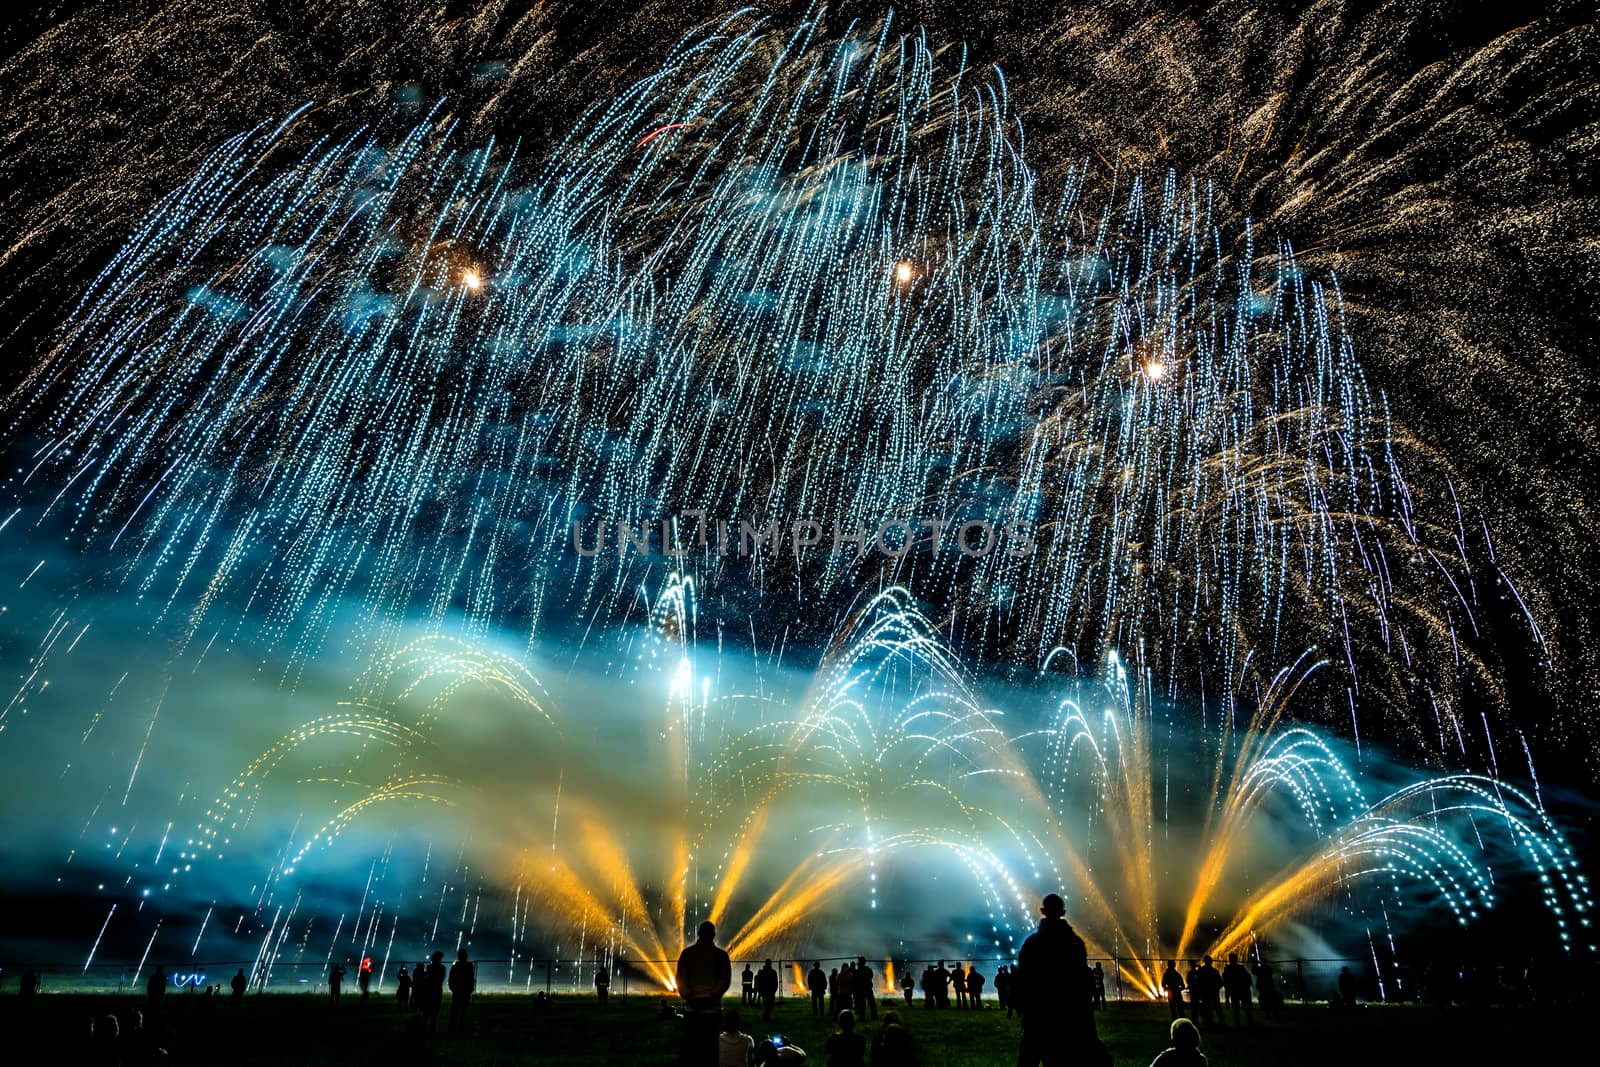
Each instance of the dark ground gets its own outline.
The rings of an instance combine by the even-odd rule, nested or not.
[[[389,997],[349,998],[335,1011],[323,996],[253,995],[237,1010],[224,998],[176,994],[167,996],[151,1042],[168,1050],[170,1063],[387,1065],[548,1063],[553,1064],[673,1064],[679,1023],[659,1019],[663,998],[636,995],[601,1012],[591,997],[559,997],[545,1005],[525,996],[483,996],[474,1001],[471,1037],[408,1037],[405,1017]],[[1384,1064],[1518,1064],[1550,1060],[1575,1047],[1579,1022],[1568,1012],[1552,1019],[1526,1010],[1366,1006],[1342,1014],[1324,1005],[1291,1005],[1278,1022],[1206,1034],[1202,1048],[1214,1067],[1321,1064],[1362,1067]],[[79,1042],[90,1017],[144,1007],[140,998],[47,993],[30,1008],[13,994],[0,998],[0,1019],[10,1048],[35,1047],[31,1063],[108,1063]],[[996,1011],[927,1010],[918,1005],[903,1013],[926,1065],[958,1066],[1014,1063],[1019,1024]],[[1148,1064],[1166,1044],[1167,1011],[1161,1004],[1113,1004],[1098,1016],[1100,1032],[1121,1067]],[[744,1031],[762,1036],[778,1031],[812,1053],[811,1063],[824,1064],[821,1049],[827,1030],[811,1019],[806,1003],[798,999],[779,1003],[773,1027],[762,1028],[758,1011],[747,1010]]]

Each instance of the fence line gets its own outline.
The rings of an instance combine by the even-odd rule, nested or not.
[[[638,958],[619,955],[608,957],[476,957],[479,988],[486,992],[534,992],[541,984],[546,995],[588,991],[596,968],[604,963],[612,976],[612,994],[627,997],[631,980],[643,979],[652,992],[664,992],[655,976],[637,971],[650,967],[674,967],[677,959]],[[259,956],[246,959],[188,961],[175,968],[169,977],[179,988],[226,982],[235,967],[245,969],[253,990],[323,989],[330,962],[276,962],[264,967]],[[1363,982],[1376,979],[1378,999],[1389,999],[1387,984],[1404,975],[1417,976],[1421,971],[1388,963],[1374,975],[1372,957],[1288,957],[1277,959],[1248,956],[1271,965],[1289,999],[1308,999],[1308,972],[1331,993],[1338,983],[1333,967],[1349,966]],[[157,961],[147,961],[142,968],[129,962],[41,963],[29,965],[42,975],[64,976],[66,985],[109,989],[109,979],[97,983],[84,976],[122,971],[118,991],[141,992],[143,978]],[[1107,997],[1117,1000],[1149,1000],[1154,992],[1124,980],[1125,969],[1143,966],[1151,976],[1159,976],[1169,958],[1177,961],[1185,973],[1202,957],[1087,956],[1088,962],[1106,965]],[[919,994],[921,968],[944,962],[987,966],[1015,965],[1016,956],[948,956],[867,958],[880,984],[888,979],[886,964],[892,966],[898,983],[910,972]],[[731,961],[736,972],[745,965],[757,967],[770,958],[778,971],[780,996],[808,995],[802,984],[789,980],[790,968],[805,970],[811,963],[830,964],[854,962],[859,955],[794,955],[783,957],[743,957]],[[390,956],[385,969],[372,975],[373,992],[393,989],[392,968],[410,963],[408,956]],[[26,968],[0,971],[0,989]],[[506,977],[498,980],[484,970],[507,967]],[[357,985],[357,974],[346,971],[350,989]],[[898,996],[902,989],[884,987],[880,993]],[[1410,991],[1397,982],[1399,1000]],[[140,985],[139,989],[125,988],[124,981]]]

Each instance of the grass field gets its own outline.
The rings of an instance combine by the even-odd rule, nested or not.
[[[428,1064],[673,1064],[679,1023],[658,1018],[662,998],[637,995],[601,1011],[590,997],[564,997],[543,1003],[521,996],[481,996],[474,1001],[470,1037],[416,1036],[390,999],[348,997],[336,1010],[322,997],[303,995],[253,995],[240,1007],[199,995],[169,994],[153,1029],[152,1042],[168,1050],[172,1064],[378,1064],[412,1067]],[[1293,1067],[1310,1064],[1368,1067],[1377,1064],[1510,1064],[1555,1059],[1555,1049],[1571,1048],[1577,1025],[1567,1016],[1554,1020],[1511,1009],[1478,1010],[1369,1006],[1342,1014],[1320,1005],[1290,1005],[1279,1022],[1206,1034],[1203,1050],[1214,1065]],[[926,1010],[919,1004],[901,1012],[918,1043],[923,1064],[954,1067],[1014,1063],[1019,1028],[999,1011]],[[0,999],[0,1018],[14,1050],[30,1033],[56,1045],[47,1055],[30,1056],[30,1062],[93,1062],[76,1046],[87,1017],[144,1006],[138,998],[57,993],[25,1007],[15,995]],[[1119,1064],[1145,1067],[1166,1044],[1167,1010],[1158,1004],[1114,1004],[1098,1015],[1099,1031]],[[772,1027],[763,1027],[755,1010],[746,1011],[746,1033],[784,1033],[822,1064],[821,1045],[830,1028],[812,1020],[805,1001],[780,1001]]]

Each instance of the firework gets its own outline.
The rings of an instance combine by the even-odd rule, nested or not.
[[[1306,274],[1284,239],[1217,216],[1211,183],[1132,171],[1104,190],[1072,171],[1048,194],[1022,158],[1002,79],[951,66],[887,25],[838,43],[761,27],[691,39],[656,73],[586,117],[548,164],[523,166],[515,144],[465,145],[448,115],[306,140],[304,113],[230,139],[149,215],[90,288],[53,356],[16,399],[16,416],[45,435],[14,487],[26,516],[117,560],[112,578],[180,621],[189,639],[216,634],[233,604],[256,602],[261,630],[310,659],[321,649],[334,604],[360,604],[373,631],[460,614],[468,631],[549,629],[553,619],[617,620],[652,563],[627,556],[622,531],[661,530],[659,553],[688,555],[703,593],[734,607],[797,586],[814,639],[866,584],[908,584],[949,612],[954,636],[1025,663],[1064,643],[1088,662],[1116,647],[1185,690],[1283,658],[1309,642],[1339,650],[1336,693],[1353,710],[1363,685],[1454,722],[1463,685],[1496,686],[1477,649],[1478,583],[1507,580],[1476,554],[1485,536],[1458,507],[1440,512],[1415,500],[1403,464],[1407,434],[1365,380],[1335,277]],[[841,552],[723,556],[726,528],[802,522],[855,539]],[[1028,554],[963,552],[972,522],[1036,530]]]
[[[1581,154],[1593,129],[1540,87],[1518,117],[1462,102],[1538,67],[1585,86],[1593,33],[1543,25],[1498,39],[1469,60],[1407,74],[1382,65],[1384,11],[1343,46],[1326,43],[1350,17],[1319,4],[1277,45],[1238,48],[1279,73],[1264,97],[1241,71],[1202,59],[1188,22],[1088,17],[1041,32],[1095,59],[1084,78],[1034,74],[1025,114],[1002,73],[891,20],[832,27],[819,12],[783,25],[746,11],[703,27],[607,86],[554,137],[520,139],[498,116],[528,73],[520,63],[482,72],[496,101],[479,109],[412,89],[323,107],[278,98],[163,176],[165,192],[114,216],[120,238],[6,408],[8,550],[65,545],[21,566],[28,597],[58,595],[0,728],[45,705],[51,676],[106,646],[103,604],[132,605],[133,627],[171,645],[118,799],[129,805],[163,710],[215,648],[256,650],[289,695],[351,656],[373,664],[341,705],[284,732],[203,810],[168,819],[154,856],[163,879],[231,857],[242,834],[272,837],[270,869],[254,883],[263,974],[316,907],[302,895],[306,868],[378,811],[442,804],[491,830],[489,875],[460,847],[434,911],[473,931],[484,887],[510,887],[513,955],[527,944],[531,900],[586,953],[668,960],[697,915],[712,915],[742,952],[808,937],[845,892],[878,911],[895,872],[925,856],[968,879],[958,922],[1003,953],[1042,891],[1064,888],[1087,933],[1139,988],[1155,988],[1146,957],[1245,948],[1317,900],[1363,915],[1415,896],[1466,922],[1494,905],[1493,863],[1540,878],[1563,944],[1587,945],[1587,885],[1538,795],[1501,775],[1495,744],[1509,710],[1507,660],[1556,658],[1543,628],[1560,618],[1529,561],[1529,522],[1512,515],[1507,547],[1483,462],[1440,427],[1470,399],[1429,406],[1391,384],[1423,354],[1520,374],[1498,319],[1476,311],[1506,283],[1501,251],[1544,226],[1584,235],[1560,153]],[[580,776],[583,717],[543,687],[555,659],[646,690],[650,819]],[[1315,720],[1338,716],[1355,740],[1382,707],[1379,735],[1459,764],[1481,750],[1493,772],[1378,785]],[[489,747],[449,732],[493,708],[530,787],[514,804],[470,766]],[[372,865],[348,935],[365,950],[399,920],[387,853]],[[1146,50],[1237,93],[1196,94],[1158,83],[1105,108]],[[1468,162],[1498,152],[1539,185],[1523,217],[1495,206]],[[1205,781],[1183,781],[1193,825],[1171,819],[1173,738],[1157,736],[1158,710],[1204,754]],[[287,831],[258,814],[291,777],[290,796],[327,795]],[[788,654],[800,691],[726,684]],[[1027,551],[970,551],[973,531],[1028,530]],[[1000,711],[980,689],[1005,672],[1027,690]],[[1487,249],[1441,224],[1470,207]],[[92,189],[63,209],[75,222],[109,194]],[[1542,123],[1548,151],[1515,144],[1514,132]],[[1200,844],[1162,855],[1176,824]],[[1262,20],[1240,19],[1234,37],[1259,44]],[[196,825],[173,866],[167,834]],[[5,252],[26,258],[44,238],[29,233]],[[529,42],[541,12],[505,35]],[[1529,336],[1560,349],[1542,320]]]

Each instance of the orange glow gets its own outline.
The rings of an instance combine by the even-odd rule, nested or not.
[[[753,949],[770,941],[805,916],[815,904],[833,892],[838,885],[864,865],[866,859],[858,854],[836,858],[819,871],[812,872],[809,864],[804,864],[785,881],[730,940],[727,950],[734,956],[746,955]],[[790,892],[797,882],[804,886],[797,891]]]

